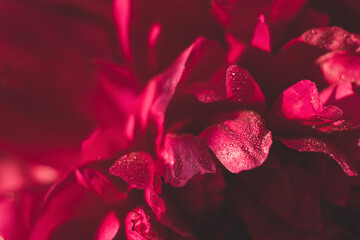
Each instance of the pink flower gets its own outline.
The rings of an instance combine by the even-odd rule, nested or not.
[[[359,67],[360,35],[346,30],[357,27],[349,23],[341,27],[328,27],[329,23],[339,21],[339,16],[314,0],[289,2],[280,0],[247,2],[241,0],[229,1],[155,1],[126,1],[114,0],[113,9],[122,56],[118,64],[98,59],[98,81],[94,104],[98,125],[82,144],[82,167],[78,167],[78,160],[73,163],[73,170],[64,175],[48,192],[35,221],[28,228],[33,239],[293,239],[356,239],[359,235],[359,178],[360,162]],[[96,5],[88,5],[76,0],[75,5],[104,18]],[[12,178],[17,180],[11,191],[22,191],[26,177],[16,173]],[[2,207],[11,219],[20,218],[13,205]],[[40,188],[58,178],[57,174],[48,182],[34,182],[34,188]],[[348,0],[345,6],[357,6]],[[30,196],[41,197],[44,191]],[[340,1],[331,1],[336,6]]]

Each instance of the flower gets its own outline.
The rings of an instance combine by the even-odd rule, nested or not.
[[[338,20],[337,15],[314,1],[293,1],[290,5],[283,0],[246,2],[241,0],[229,1],[177,1],[170,3],[160,0],[163,11],[146,1],[115,1],[113,7],[123,59],[119,65],[106,60],[99,60],[98,87],[95,103],[99,124],[82,144],[83,167],[76,166],[49,190],[31,233],[32,239],[248,239],[356,239],[359,235],[359,183],[360,138],[358,106],[359,102],[359,66],[360,36],[343,28],[356,28],[349,23],[341,27],[327,25]],[[178,23],[178,32],[173,28]]]

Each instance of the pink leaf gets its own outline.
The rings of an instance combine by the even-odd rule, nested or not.
[[[138,189],[144,189],[152,185],[154,177],[154,171],[155,171],[152,157],[148,154],[144,152],[131,152],[120,157],[114,164],[110,169],[110,173],[120,177],[129,184],[129,185]]]
[[[356,170],[349,164],[347,160],[341,152],[334,146],[322,140],[316,138],[310,137],[305,137],[307,138],[284,139],[283,138],[279,139],[283,144],[292,149],[299,150],[297,151],[304,152],[314,152],[323,153],[330,156],[331,157],[336,161],[337,161],[344,171],[348,176],[356,176],[358,175]]]
[[[226,121],[208,128],[203,132],[201,136],[223,165],[232,173],[238,173],[244,170],[248,170],[260,166],[267,158],[272,141],[272,136],[270,131],[265,128],[265,123],[257,113],[249,111],[243,111],[238,113],[236,119]]]
[[[187,181],[197,174],[214,173],[216,172],[215,164],[214,160],[205,144],[198,138],[189,134],[184,135],[180,136],[172,134],[166,134],[163,147],[161,154],[163,161],[166,166],[165,181],[170,183],[173,187],[181,187],[185,185]]]

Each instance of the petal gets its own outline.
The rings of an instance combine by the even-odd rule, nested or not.
[[[99,223],[98,219],[104,217],[104,211],[107,211],[108,205],[99,198],[98,195],[91,192],[78,183],[74,172],[71,172],[68,176],[52,189],[43,205],[41,213],[38,217],[36,223],[33,228],[32,235],[32,239],[58,239],[71,239],[80,236],[89,239],[94,238],[97,227]]]
[[[157,194],[157,193],[150,188],[146,188],[145,191],[145,199],[147,203],[150,207],[155,215],[157,219],[161,219],[166,210],[166,207],[164,202]]]
[[[337,120],[342,115],[342,111],[334,106],[326,108],[323,107],[321,101],[320,103],[318,92],[315,83],[308,80],[302,80],[284,91],[282,95],[282,103],[281,108],[283,116],[288,119],[293,120],[318,120],[320,118],[332,120],[332,119]]]
[[[154,171],[155,171],[152,157],[148,153],[144,152],[131,152],[120,157],[114,164],[110,169],[110,173],[120,177],[129,184],[129,185],[138,189],[144,189],[151,186],[153,182],[154,176]]]
[[[129,63],[132,63],[133,59],[130,46],[130,38],[129,27],[130,17],[131,1],[129,0],[114,0],[113,5],[115,20],[117,24],[117,28],[120,41],[120,45],[122,49],[124,57]]]
[[[125,227],[126,235],[128,240],[142,240],[153,239],[155,240],[160,239],[157,233],[158,232],[153,231],[150,221],[149,222],[150,217],[146,214],[142,208],[136,208],[127,214],[125,221]]]
[[[351,81],[347,81],[329,87],[323,90],[320,94],[320,99],[325,103],[334,105],[342,109],[343,113],[343,117],[346,121],[347,128],[356,128],[360,126],[360,112],[358,108],[360,104],[360,97],[356,91],[356,87]]]
[[[214,82],[218,80],[216,76],[216,71],[223,59],[218,56],[222,54],[221,45],[213,41],[208,41],[203,38],[198,38],[191,46],[187,48],[169,68],[163,73],[155,77],[148,83],[143,92],[139,97],[134,113],[129,119],[129,127],[127,132],[129,137],[133,136],[136,131],[145,136],[146,130],[153,137],[157,138],[156,142],[159,147],[164,129],[165,114],[169,104],[177,91],[181,94],[186,94],[186,87],[196,81],[205,82],[210,80],[214,77]],[[146,127],[154,124],[157,127],[152,129]],[[212,69],[209,71],[209,67]]]
[[[266,22],[265,23],[265,19],[264,15],[261,14],[259,17],[259,20],[255,27],[253,38],[252,37],[251,45],[260,49],[267,52],[270,52],[271,48],[270,37],[270,31],[268,26]]]
[[[280,141],[289,148],[297,150],[301,152],[314,152],[323,153],[333,158],[342,168],[345,173],[349,176],[358,176],[357,172],[348,162],[348,161],[340,151],[334,146],[327,142],[320,139],[315,138],[311,137],[304,138],[297,138],[289,139],[279,138]]]
[[[123,193],[116,189],[116,188],[112,182],[102,174],[98,171],[93,169],[84,169],[82,173],[80,170],[76,169],[75,172],[76,179],[81,185],[90,190],[93,191],[102,198],[105,202],[112,203],[123,200],[126,198],[126,194]]]
[[[238,113],[237,114],[237,118],[233,120],[225,121],[217,125],[210,127],[203,132],[201,136],[209,147],[215,154],[222,164],[232,173],[238,173],[244,170],[248,170],[260,166],[267,158],[272,141],[271,132],[266,129],[264,121],[261,118],[257,113],[249,111],[243,111]]]
[[[152,76],[160,72],[165,70],[174,59],[199,36],[204,36],[210,38],[221,38],[222,34],[222,29],[216,22],[209,10],[210,6],[210,1],[175,0],[171,2],[164,0],[150,1],[136,0],[128,1],[118,0],[114,2],[114,14],[121,47],[128,64],[132,66],[143,81],[147,81]],[[176,26],[176,31],[173,27]]]
[[[320,131],[329,132],[336,130],[343,130],[343,121],[342,117],[343,111],[336,106],[330,105],[326,106],[320,101],[318,91],[315,84],[308,80],[302,80],[285,90],[277,100],[273,107],[269,116],[269,122],[274,128],[280,131],[285,131],[286,127],[291,124],[286,122],[289,120],[303,124],[301,125],[309,126]]]
[[[226,83],[227,97],[232,100],[240,103],[243,105],[248,105],[259,104],[263,107],[265,107],[265,99],[263,94],[260,88],[248,71],[235,65],[234,65],[227,68],[226,79]]]
[[[165,137],[163,148],[160,154],[164,162],[166,168],[165,177],[165,181],[170,183],[173,187],[181,187],[185,185],[189,179],[193,178],[196,174],[215,173],[216,170],[214,159],[210,154],[208,148],[204,145],[200,139],[192,135],[188,134],[179,136],[174,134],[167,134]]]
[[[197,44],[203,40],[199,40],[184,51],[166,72],[153,78],[146,86],[141,95],[139,96],[135,111],[129,118],[128,123],[129,128],[126,130],[128,137],[133,137],[135,131],[140,130],[144,134],[147,124],[148,126],[149,116],[153,120],[161,131],[166,109],[175,92],[175,90],[185,70],[185,66],[189,59],[189,56]],[[140,124],[140,129],[136,128],[136,124]]]
[[[110,240],[114,239],[116,235],[119,230],[120,226],[120,222],[115,213],[115,212],[112,211],[107,214],[102,221],[97,231],[96,238],[96,240]]]
[[[300,36],[297,40],[301,42],[304,42],[310,45],[329,50],[334,50],[355,51],[359,48],[360,44],[360,36],[356,34],[351,34],[343,29],[339,27],[329,27],[325,28],[316,28],[309,30]]]
[[[325,79],[329,84],[333,84],[340,83],[344,81],[348,81],[355,82],[360,85],[360,53],[350,53],[342,52],[334,51],[336,52],[331,52],[321,57],[317,60],[317,64],[319,64]]]

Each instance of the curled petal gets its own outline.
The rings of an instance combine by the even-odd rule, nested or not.
[[[198,138],[189,134],[185,135],[179,136],[172,134],[166,134],[164,144],[161,154],[163,159],[166,166],[165,181],[170,182],[171,185],[175,187],[180,187],[185,185],[187,181],[197,174],[215,173],[216,169],[214,160],[205,144]]]
[[[284,91],[282,95],[282,102],[281,109],[283,114],[287,119],[296,120],[318,120],[322,118],[332,120],[332,119],[337,120],[342,114],[341,110],[334,106],[323,107],[321,101],[320,103],[318,92],[315,83],[308,80],[302,80]]]
[[[110,169],[110,173],[120,177],[129,184],[129,185],[138,189],[144,189],[151,186],[153,182],[154,176],[154,171],[155,171],[152,157],[148,154],[144,152],[131,152],[120,157],[114,164]]]
[[[219,124],[210,127],[203,132],[201,136],[223,165],[232,173],[238,173],[244,170],[248,170],[260,166],[266,159],[268,155],[270,147],[272,144],[272,136],[270,131],[266,129],[264,121],[261,118],[257,113],[249,111],[242,111],[237,114],[237,118],[233,120],[225,121]]]
[[[305,138],[285,139],[279,139],[283,144],[292,149],[297,150],[301,152],[314,152],[323,153],[333,158],[342,168],[345,173],[349,176],[357,176],[358,174],[356,170],[350,165],[344,155],[334,146],[322,140],[316,138],[310,137]]]
[[[342,120],[343,111],[336,106],[331,105],[323,106],[323,103],[320,101],[318,91],[315,84],[308,80],[303,80],[293,85],[284,91],[281,96],[274,105],[271,113],[276,115],[271,116],[269,121],[278,129],[282,129],[289,124],[283,121],[284,118],[293,121],[299,122],[303,125],[312,127],[324,132],[329,132],[335,130],[343,130],[343,118]],[[274,118],[280,117],[279,121]]]
[[[126,217],[125,222],[125,228],[127,239],[132,240],[140,240],[155,239],[159,239],[156,232],[152,231],[151,228],[151,224],[149,220],[149,216],[147,215],[146,214],[142,208],[137,208],[128,213]]]

